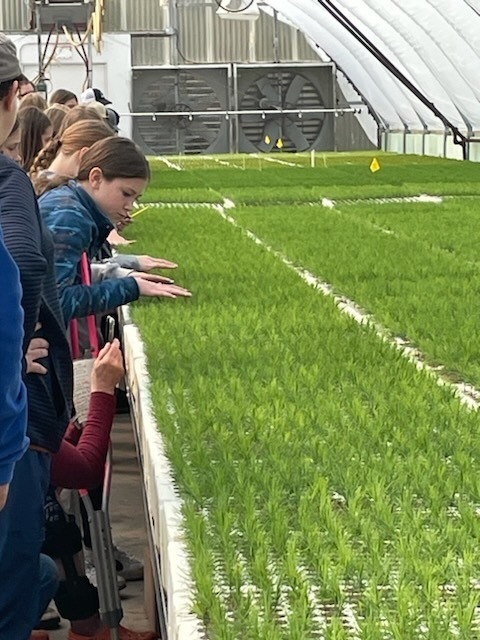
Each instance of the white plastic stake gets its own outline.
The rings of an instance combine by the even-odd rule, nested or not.
[[[310,153],[310,164],[311,168],[314,168],[315,166],[315,149],[312,149]]]

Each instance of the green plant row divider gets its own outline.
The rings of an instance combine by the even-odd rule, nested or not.
[[[136,251],[170,258],[181,264],[175,279],[195,292],[191,300],[140,302],[133,305],[133,315],[146,345],[154,406],[184,503],[185,525],[195,583],[195,608],[211,640],[306,640],[318,638],[379,638],[444,640],[449,637],[478,638],[479,517],[480,451],[477,414],[467,411],[448,389],[439,386],[376,336],[373,330],[341,315],[333,302],[306,285],[297,275],[214,212],[153,209],[142,214],[127,234],[137,240]],[[274,224],[267,210],[253,219]],[[298,223],[313,231],[302,211]],[[345,257],[336,243],[338,263]],[[317,238],[317,250],[329,246]],[[239,219],[251,223],[245,211]],[[351,264],[351,274],[363,263]],[[307,233],[300,241],[309,247]],[[361,223],[355,232],[366,234]]]

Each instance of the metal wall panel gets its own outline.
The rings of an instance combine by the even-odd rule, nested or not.
[[[132,37],[132,66],[158,66],[169,64],[169,42],[164,38],[140,37]]]
[[[300,32],[262,12],[259,19],[253,22],[222,19],[216,16],[217,3],[212,0],[177,0],[179,37],[132,37],[132,66],[151,66],[171,64],[216,63],[232,62],[255,63],[318,61],[318,57]],[[105,32],[115,32],[162,31],[174,25],[169,24],[169,0],[106,0],[106,13]],[[0,30],[16,33],[29,31],[30,14],[26,0],[0,0]],[[367,148],[371,146],[356,118],[351,114],[337,118],[337,149]]]
[[[132,65],[153,65],[171,63],[271,62],[276,60],[286,62],[318,60],[316,54],[306,42],[302,34],[278,20],[276,28],[273,18],[262,12],[259,19],[255,22],[221,19],[216,16],[217,4],[211,0],[177,0],[179,31],[177,60],[165,60],[166,45],[161,38],[148,37],[134,43]],[[168,0],[106,0],[106,17],[104,32],[162,31],[168,27]],[[30,15],[26,0],[0,0],[0,30],[19,33],[29,30]],[[275,47],[275,31],[278,39]]]
[[[337,118],[336,127],[336,151],[371,150],[376,149],[370,140],[354,115],[350,113],[347,113]]]
[[[7,32],[20,32],[28,30],[29,26],[29,11],[26,3],[22,0],[0,0],[0,30]]]
[[[217,4],[204,5],[195,5],[179,6],[179,20],[181,48],[183,54],[189,61],[201,63],[210,62],[214,63],[231,62],[284,62],[315,61],[319,58],[306,42],[304,36],[278,20],[276,28],[273,18],[262,12],[259,19],[253,22],[222,19],[215,15]]]

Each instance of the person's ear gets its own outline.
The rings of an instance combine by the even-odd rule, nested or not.
[[[13,109],[17,110],[18,104],[18,100],[17,96],[18,90],[18,81],[14,81],[11,86],[4,100],[4,104],[7,111],[11,111]]]
[[[89,149],[89,147],[84,147],[80,149],[78,153],[78,159],[80,162],[83,158],[85,154]]]
[[[103,174],[102,170],[98,167],[94,167],[90,170],[89,177],[89,183],[92,189],[96,190],[101,186],[103,179]]]

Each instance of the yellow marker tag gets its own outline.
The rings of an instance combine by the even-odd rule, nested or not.
[[[276,145],[278,149],[282,149],[284,145],[283,141],[280,137],[277,142]]]
[[[264,140],[266,144],[270,144],[271,140],[269,136],[267,135],[266,135]]]
[[[134,217],[135,217],[140,214],[144,212],[150,208],[149,206],[145,206],[141,208],[136,210],[136,211],[131,214],[132,219]]]
[[[377,159],[375,158],[374,157],[369,167],[371,172],[374,173],[380,170],[381,168],[381,167]]]

